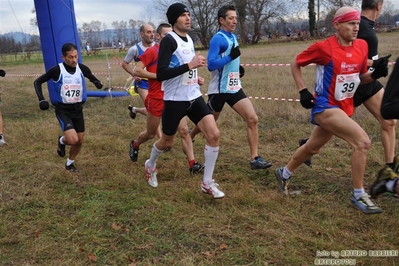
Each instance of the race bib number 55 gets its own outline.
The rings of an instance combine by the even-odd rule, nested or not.
[[[225,89],[228,91],[237,91],[241,89],[241,85],[239,76],[239,72],[230,72],[228,76],[227,88]]]

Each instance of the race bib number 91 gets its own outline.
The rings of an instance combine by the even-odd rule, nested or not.
[[[355,73],[353,74],[347,74],[337,75],[336,80],[336,84],[334,96],[336,100],[341,101],[353,97],[360,83],[359,73]]]
[[[197,69],[193,69],[186,72],[183,75],[182,85],[189,85],[198,84],[198,80]]]

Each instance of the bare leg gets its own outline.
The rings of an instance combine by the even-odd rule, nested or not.
[[[371,146],[371,142],[366,132],[354,121],[350,118],[340,109],[335,108],[333,109],[328,109],[321,113],[315,115],[316,122],[327,131],[344,140],[350,144],[353,148],[353,152],[351,158],[351,163],[353,186],[356,189],[363,188],[364,174],[366,166],[366,157]]]
[[[145,100],[148,93],[148,90],[144,89],[138,87],[137,90],[139,95],[142,100],[143,103],[145,103]],[[147,115],[147,111],[145,107],[137,108],[136,106],[136,112],[141,114],[143,115]]]
[[[380,122],[381,126],[381,136],[382,144],[384,149],[385,157],[385,161],[388,165],[388,163],[392,163],[395,155],[395,149],[396,137],[395,130],[396,120],[392,119],[386,121],[381,115],[381,104],[384,93],[384,89],[381,89],[378,93],[363,103],[369,112],[372,113],[375,118]]]
[[[188,132],[188,127],[186,117],[183,117],[179,124],[178,129],[179,135],[180,135],[183,152],[186,154],[188,162],[195,159],[194,153],[193,150],[193,144],[190,136]]]
[[[234,110],[244,119],[247,124],[247,139],[250,147],[251,159],[251,160],[255,160],[253,159],[258,156],[258,141],[259,137],[258,128],[258,116],[257,116],[252,104],[248,98],[244,98],[236,103],[233,107]]]
[[[69,129],[64,132],[63,142],[67,145],[71,146],[69,155],[69,159],[71,160],[75,160],[76,157],[80,151],[81,147],[83,143],[84,136],[84,132],[77,133],[75,130],[76,129]]]

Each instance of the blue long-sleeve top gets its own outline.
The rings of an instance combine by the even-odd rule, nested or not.
[[[231,56],[219,57],[218,56],[227,50],[228,46],[229,45],[227,40],[221,35],[217,34],[212,37],[209,47],[211,47],[210,48],[208,52],[207,61],[208,70],[211,71],[221,68],[228,63],[232,61]],[[236,38],[234,34],[223,30],[219,30],[230,38],[233,43]]]

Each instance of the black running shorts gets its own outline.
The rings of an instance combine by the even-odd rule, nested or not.
[[[191,101],[164,101],[164,108],[162,116],[162,130],[165,135],[172,136],[177,132],[177,129],[181,119],[187,115],[192,122],[197,125],[200,120],[207,115],[211,115],[212,113],[208,106],[206,105],[205,101],[202,96],[201,96]]]
[[[234,93],[230,93],[212,94],[208,95],[208,103],[207,103],[210,109],[214,112],[221,112],[223,108],[225,103],[226,103],[231,107],[232,107],[239,101],[247,97],[243,90],[241,88],[238,92]]]
[[[79,104],[57,104],[55,107],[55,113],[60,125],[63,132],[70,129],[75,129],[77,133],[80,133],[85,131],[85,126],[83,112],[83,107],[81,103],[77,103]]]
[[[357,89],[354,96],[354,106],[357,107],[359,106],[377,93],[383,88],[383,85],[377,80],[374,81],[366,84],[361,84]]]

